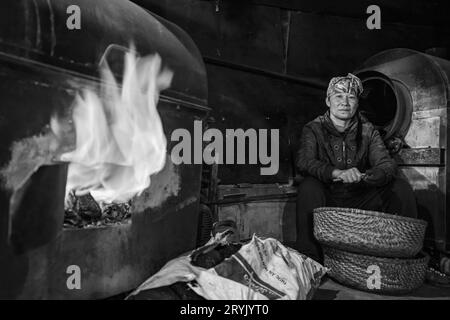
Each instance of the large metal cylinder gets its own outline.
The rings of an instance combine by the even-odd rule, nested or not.
[[[143,9],[137,5],[127,0],[92,1],[88,0],[15,0],[6,0],[0,2],[0,21],[3,21],[0,30],[0,51],[2,57],[18,57],[22,59],[50,65],[54,68],[60,68],[88,76],[98,77],[98,64],[110,54],[115,57],[114,48],[127,48],[133,43],[141,55],[157,53],[161,56],[164,64],[174,71],[174,77],[171,88],[165,93],[178,97],[185,97],[199,103],[206,103],[207,85],[203,80],[207,74],[198,49],[188,35],[174,24]],[[70,29],[67,25],[72,11],[67,9],[75,6],[79,7],[80,29]]]
[[[444,251],[450,240],[450,220],[446,211],[450,204],[447,195],[447,189],[449,176],[448,156],[450,141],[448,134],[448,109],[450,105],[450,61],[444,59],[408,49],[392,49],[380,53],[366,60],[363,64],[355,73],[362,79],[365,91],[361,100],[361,109],[375,125],[379,126],[386,140],[392,137],[399,137],[403,139],[406,145],[396,157],[400,165],[401,172],[410,182],[415,190],[419,208],[419,214],[429,222],[428,233],[428,241]]]
[[[190,38],[178,27],[126,0],[5,0],[0,2],[0,72],[0,94],[2,101],[0,108],[0,299],[72,299],[103,298],[133,289],[170,259],[196,246],[201,170],[201,165],[176,165],[171,162],[170,151],[175,143],[170,141],[172,130],[182,128],[192,132],[194,120],[205,118],[208,111],[206,71],[201,56]],[[161,93],[158,108],[168,143],[166,164],[162,171],[152,176],[152,184],[141,195],[133,199],[131,224],[85,229],[63,229],[65,187],[67,163],[55,162],[55,158],[62,150],[52,150],[50,123],[53,115],[70,118],[75,97],[84,87],[95,88],[100,85],[99,67],[106,59],[117,75],[121,77],[121,59],[131,43],[135,45],[137,53],[142,56],[157,53],[161,56],[163,64],[175,72],[171,88]],[[70,30],[66,24],[68,17],[67,8],[73,5],[80,7],[81,29]],[[69,266],[79,266],[81,273],[81,288],[72,290],[67,286]],[[73,127],[63,139],[64,148],[73,149]]]

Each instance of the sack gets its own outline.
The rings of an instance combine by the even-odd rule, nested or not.
[[[259,300],[270,299],[289,300],[293,299],[302,300],[311,299],[323,276],[328,270],[319,263],[292,249],[285,247],[278,240],[271,238],[262,239],[254,235],[251,241],[243,246],[236,252],[212,268],[206,269],[193,265],[191,259],[192,254],[183,256],[171,261],[156,274],[146,281],[135,291],[131,295],[136,295],[141,291],[169,285],[179,281],[188,283],[189,287],[197,294],[207,299],[216,300]],[[205,247],[224,241],[220,234],[215,238],[211,239]]]

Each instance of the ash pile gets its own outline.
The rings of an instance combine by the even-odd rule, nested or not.
[[[131,201],[123,203],[104,203],[100,204],[94,199],[90,193],[82,195],[76,195],[74,191],[71,191],[67,196],[65,206],[64,228],[86,228],[131,223]]]

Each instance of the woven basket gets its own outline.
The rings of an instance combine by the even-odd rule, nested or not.
[[[383,258],[352,253],[328,247],[324,247],[324,265],[330,269],[328,275],[340,283],[361,290],[375,293],[398,294],[404,294],[418,288],[424,283],[429,258],[428,254],[420,253],[417,258],[408,259],[388,258]],[[376,272],[379,272],[379,283],[376,282]]]
[[[321,244],[352,252],[385,257],[401,257],[406,258],[413,257],[419,253],[422,248],[427,222],[422,220],[388,214],[379,212],[345,208],[322,207],[314,210],[314,234],[316,238]]]

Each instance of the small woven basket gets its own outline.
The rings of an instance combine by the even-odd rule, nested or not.
[[[410,292],[420,287],[424,282],[429,258],[428,254],[420,253],[417,258],[408,259],[388,258],[383,258],[352,253],[328,247],[324,247],[324,265],[331,270],[327,274],[339,283],[361,290],[376,293],[382,293],[396,295]]]
[[[397,257],[406,258],[413,257],[419,253],[422,248],[427,222],[423,220],[366,210],[344,208],[322,207],[314,210],[314,235],[319,242],[324,245],[352,252],[383,257]]]

